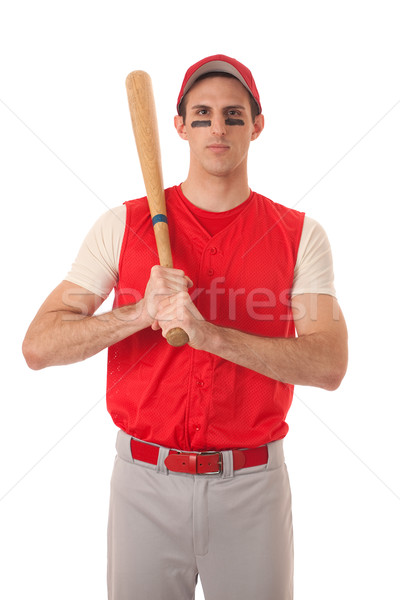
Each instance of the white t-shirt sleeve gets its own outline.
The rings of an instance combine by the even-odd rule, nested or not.
[[[299,246],[297,259],[294,272],[294,277],[292,291],[292,297],[299,294],[310,293],[326,294],[336,296],[334,284],[334,276],[332,255],[329,241],[325,231],[318,222],[306,216],[304,220],[303,229]]]
[[[85,238],[79,251],[75,261],[65,279],[86,289],[105,299],[116,285],[118,278],[119,258],[125,229],[126,215],[126,207],[123,205],[106,212],[98,219]]]

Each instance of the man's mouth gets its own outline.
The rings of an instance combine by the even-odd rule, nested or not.
[[[229,150],[229,146],[225,144],[220,144],[214,143],[209,145],[208,144],[207,148],[212,151],[217,153],[227,151],[225,150]]]

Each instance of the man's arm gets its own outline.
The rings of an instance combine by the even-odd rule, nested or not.
[[[316,386],[328,390],[334,390],[340,385],[347,368],[347,330],[342,313],[334,296],[319,294],[304,294],[296,296],[292,299],[292,307],[298,338],[269,338],[248,334],[237,330],[219,327],[204,320],[186,292],[171,297],[161,303],[157,318],[165,336],[170,327],[180,326],[188,333],[191,347],[206,351],[279,381],[292,384]]]
[[[51,366],[68,364],[81,361],[94,355],[108,346],[119,341],[139,329],[141,324],[140,302],[135,305],[131,305],[97,316],[92,316],[103,301],[101,297],[79,286],[68,281],[63,281],[55,288],[42,305],[27,331],[22,347],[24,356],[29,367],[36,370]]]
[[[105,348],[153,324],[160,301],[169,295],[186,289],[191,282],[184,275],[183,271],[176,269],[165,269],[156,265],[152,269],[143,299],[135,303],[98,315],[93,315],[103,301],[103,298],[69,281],[63,281],[49,296],[42,305],[27,331],[23,344],[23,353],[29,367],[36,370],[49,366],[68,364],[84,360],[96,354]]]

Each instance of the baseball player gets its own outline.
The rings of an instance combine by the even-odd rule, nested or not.
[[[102,216],[88,234],[68,275],[45,301],[28,329],[22,350],[31,369],[77,362],[108,347],[107,408],[117,428],[117,457],[112,475],[108,535],[108,592],[110,600],[191,600],[200,574],[206,600],[290,600],[293,596],[293,548],[290,488],[282,445],[288,429],[285,419],[291,404],[295,383],[332,390],[339,386],[347,367],[347,329],[335,295],[330,247],[323,227],[303,213],[283,206],[248,188],[247,161],[250,143],[262,133],[264,122],[259,94],[250,70],[232,57],[217,55],[203,59],[188,69],[178,97],[175,127],[179,136],[189,144],[190,164],[186,181],[165,191],[175,268],[158,266],[154,235],[146,198],[129,201]],[[188,344],[177,349],[169,345],[165,338],[169,329],[181,327],[189,337]],[[113,289],[115,294],[113,310],[104,314],[94,314]]]

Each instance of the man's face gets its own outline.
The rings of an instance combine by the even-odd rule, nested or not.
[[[250,141],[257,138],[263,128],[263,115],[258,115],[253,123],[248,92],[237,79],[214,76],[200,81],[188,91],[186,99],[186,117],[184,125],[182,117],[175,117],[175,125],[180,136],[189,142],[191,157],[191,170],[196,169],[199,173],[203,172],[220,177],[228,176],[243,169],[246,173],[247,157]]]

